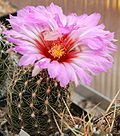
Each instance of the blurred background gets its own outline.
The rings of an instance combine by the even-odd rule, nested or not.
[[[68,14],[72,12],[76,12],[79,15],[86,13],[91,14],[89,13],[97,12],[101,13],[102,17],[101,20],[105,25],[107,30],[108,29],[111,31],[115,32],[115,37],[118,41],[115,43],[118,45],[118,49],[116,53],[114,54],[114,58],[115,60],[113,68],[108,71],[107,73],[103,73],[95,77],[92,83],[91,87],[93,88],[105,96],[109,97],[111,99],[113,98],[120,87],[120,47],[119,49],[120,41],[120,0],[0,0],[0,16],[5,15],[3,14],[11,13],[17,10],[18,9],[22,8],[27,5],[44,5],[46,6],[53,2],[63,8],[65,14]]]

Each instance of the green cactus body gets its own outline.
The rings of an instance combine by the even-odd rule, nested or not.
[[[10,48],[11,44],[7,41],[5,40],[3,35],[1,33],[0,38],[0,95],[5,95],[3,94],[7,92],[5,91],[6,89],[6,83],[5,82],[7,77],[7,73],[9,62],[9,58],[8,60],[9,56],[7,52],[6,54],[7,49]]]
[[[15,133],[19,133],[20,129],[22,129],[32,136],[48,136],[51,134],[53,134],[58,131],[58,130],[55,119],[56,119],[59,126],[61,125],[60,120],[61,120],[56,113],[60,114],[67,111],[64,102],[68,105],[69,105],[69,101],[70,93],[68,89],[68,86],[65,88],[60,87],[59,83],[53,79],[49,78],[47,70],[43,70],[35,77],[31,77],[31,72],[32,70],[30,66],[29,68],[17,68],[13,75],[13,80],[12,80],[8,90],[8,105],[9,109],[10,121],[12,128]]]
[[[7,66],[7,65],[8,59],[7,61],[8,57],[8,53],[7,55],[6,51],[8,47],[9,46],[6,46],[5,42],[2,36],[0,38],[1,38],[0,41],[0,82],[2,82],[4,77],[5,77]]]

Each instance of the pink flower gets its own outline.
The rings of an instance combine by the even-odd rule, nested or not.
[[[109,32],[104,30],[104,24],[98,24],[101,16],[97,12],[90,15],[85,14],[78,16],[74,13],[67,16],[63,14],[62,9],[56,5],[52,3],[49,7],[40,6],[36,7],[30,6],[26,7],[23,9],[18,11],[16,16],[10,16],[9,22],[13,28],[4,32],[7,36],[8,40],[16,45],[14,49],[17,52],[22,56],[19,62],[19,66],[34,65],[34,67],[32,75],[35,76],[43,69],[47,69],[50,76],[50,78],[54,78],[59,81],[61,86],[64,87],[70,82],[75,82],[76,86],[81,82],[87,84],[91,83],[92,76],[101,72],[104,72],[111,67],[113,63],[113,59],[111,55],[116,49],[116,47],[113,43],[114,39],[114,33]]]

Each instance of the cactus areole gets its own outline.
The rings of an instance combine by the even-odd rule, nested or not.
[[[114,33],[109,32],[104,30],[104,25],[99,23],[100,17],[101,17],[99,13],[94,13],[90,15],[84,14],[78,17],[74,12],[69,15],[64,15],[62,9],[58,6],[51,3],[49,7],[39,6],[36,7],[32,6],[28,6],[23,9],[18,11],[16,16],[10,15],[9,21],[13,29],[4,31],[7,36],[7,40],[15,44],[14,51],[21,56],[19,63],[19,67],[15,69],[8,91],[8,98],[9,114],[11,122],[14,132],[19,133],[21,128],[33,136],[41,135],[46,136],[53,134],[58,131],[59,125],[61,129],[61,117],[57,115],[65,114],[67,110],[66,109],[65,102],[69,106],[69,97],[70,93],[68,89],[69,86],[73,81],[77,86],[79,83],[90,84],[93,75],[103,72],[112,67],[113,61],[111,54],[116,50],[116,46],[113,44],[114,40]],[[62,126],[64,129],[64,124]]]

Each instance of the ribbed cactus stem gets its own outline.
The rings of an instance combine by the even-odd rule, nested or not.
[[[9,112],[11,120],[11,126],[12,126],[15,133],[19,133],[20,129],[24,130],[32,136],[38,136],[36,135],[45,136],[49,136],[49,134],[53,134],[58,131],[58,129],[55,120],[56,119],[58,124],[61,125],[60,120],[61,120],[58,116],[52,109],[52,108],[59,114],[64,113],[67,111],[63,99],[69,107],[69,101],[70,93],[68,89],[68,86],[65,88],[60,87],[60,84],[55,80],[50,78],[48,74],[47,70],[42,70],[36,77],[32,77],[32,68],[30,67],[28,68],[17,68],[15,72],[13,74],[13,80],[12,80],[8,90],[8,100]]]
[[[6,91],[6,81],[8,74],[7,76],[8,70],[8,69],[10,62],[9,64],[10,60],[9,62],[9,56],[7,52],[8,49],[14,45],[10,43],[5,39],[5,37],[2,33],[2,28],[0,28],[0,95],[5,95]]]

